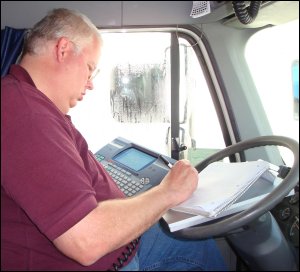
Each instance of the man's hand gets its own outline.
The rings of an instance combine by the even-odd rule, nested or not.
[[[159,186],[162,186],[166,192],[166,197],[170,198],[174,207],[189,198],[190,195],[194,192],[197,187],[198,181],[198,173],[196,169],[192,166],[188,160],[181,160],[177,161],[169,172],[165,177]]]

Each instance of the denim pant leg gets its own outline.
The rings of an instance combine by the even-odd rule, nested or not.
[[[140,271],[156,271],[193,270],[226,271],[227,268],[219,250],[214,240],[213,239],[197,240],[198,241],[190,240],[178,240],[170,237],[163,232],[159,224],[156,224],[144,233],[141,239],[138,252],[139,268]]]

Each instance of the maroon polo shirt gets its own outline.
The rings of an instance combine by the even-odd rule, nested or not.
[[[103,257],[89,267],[85,267],[65,256],[53,245],[52,241],[64,233],[82,219],[96,207],[98,202],[109,199],[123,198],[124,194],[120,191],[110,177],[88,149],[86,141],[73,125],[69,116],[65,115],[40,91],[36,88],[29,74],[21,66],[13,65],[8,75],[1,79],[1,270],[104,270],[109,268],[126,249],[123,247]]]

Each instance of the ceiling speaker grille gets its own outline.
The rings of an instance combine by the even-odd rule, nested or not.
[[[211,12],[210,1],[193,1],[193,5],[192,10],[190,16],[194,18],[196,18],[209,14]]]

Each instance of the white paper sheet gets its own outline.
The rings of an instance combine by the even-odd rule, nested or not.
[[[211,217],[215,217],[216,216],[230,205],[248,189],[269,167],[269,163],[263,160],[254,161],[237,163],[214,162],[207,166],[204,170],[199,173],[198,186],[196,190],[188,200],[173,208],[173,210],[188,212],[195,214],[200,214]]]

